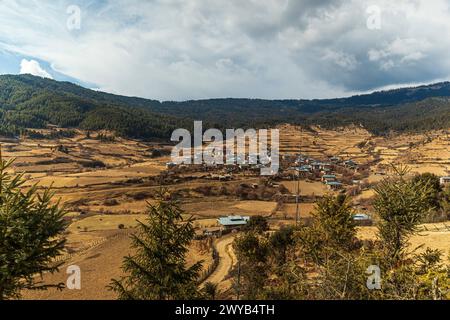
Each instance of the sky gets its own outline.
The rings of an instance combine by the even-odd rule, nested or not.
[[[446,0],[256,0],[9,0],[0,0],[0,74],[28,73],[57,80],[68,80],[90,88],[118,94],[162,100],[182,100],[232,97],[241,98],[290,99],[339,97],[382,89],[450,80],[450,1]]]

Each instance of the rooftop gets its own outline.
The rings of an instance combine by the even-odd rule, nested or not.
[[[371,220],[371,217],[369,215],[365,214],[355,214],[354,216],[353,214],[353,219],[358,221],[365,220]]]
[[[245,225],[250,219],[250,217],[236,216],[229,216],[227,217],[222,217],[218,219],[219,224],[223,225],[224,226],[234,226]]]
[[[335,181],[327,181],[326,184],[329,185],[334,186],[338,186],[342,185],[342,183]]]

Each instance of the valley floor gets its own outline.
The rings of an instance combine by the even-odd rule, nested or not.
[[[222,181],[211,178],[211,172],[186,172],[177,174],[176,178],[166,178],[166,163],[171,161],[167,155],[152,159],[152,150],[170,150],[170,146],[155,142],[145,142],[119,138],[114,141],[105,142],[80,131],[75,137],[55,140],[34,140],[30,139],[14,140],[2,139],[2,155],[4,159],[16,158],[12,171],[24,173],[27,188],[37,183],[40,188],[51,186],[57,199],[66,205],[71,223],[68,229],[66,254],[60,260],[64,262],[59,273],[44,276],[44,282],[49,283],[65,282],[67,278],[66,270],[69,265],[78,265],[82,271],[82,290],[24,292],[24,299],[115,299],[114,293],[106,289],[112,278],[120,278],[123,257],[131,253],[129,236],[135,229],[138,220],[145,220],[144,212],[149,203],[153,203],[155,194],[159,189],[162,178],[166,187],[180,196],[182,209],[195,218],[194,226],[199,235],[209,229],[217,227],[217,218],[231,214],[248,216],[259,215],[268,217],[272,228],[295,223],[296,203],[280,203],[273,198],[265,198],[259,193],[253,198],[238,197],[236,191],[244,185],[261,185],[261,178],[246,172],[236,173],[230,181]],[[447,130],[425,134],[378,137],[373,136],[363,129],[354,127],[331,131],[318,128],[306,130],[291,126],[281,126],[281,155],[302,153],[318,159],[333,156],[353,160],[371,169],[366,182],[373,184],[385,177],[385,167],[389,162],[411,166],[412,172],[431,172],[441,176],[450,174],[450,136]],[[231,244],[233,235],[216,240],[214,244],[219,252],[219,266],[206,280],[219,283],[219,287],[227,299],[233,296],[225,294],[232,284],[227,274],[236,261]],[[450,222],[423,225],[421,235],[411,239],[411,248],[424,244],[429,247],[439,249],[447,254],[450,250]],[[330,191],[319,181],[305,180],[300,182],[300,194],[305,200],[299,204],[301,218],[308,218],[314,209],[314,200]],[[212,264],[211,244],[197,239],[190,247],[188,263],[204,260],[204,271]],[[370,199],[375,195],[369,188],[354,198],[359,207],[365,206],[370,212]],[[360,238],[374,238],[376,227],[362,227],[357,231]],[[277,182],[294,195],[297,190],[297,182],[286,179]],[[273,192],[275,187],[266,190]]]

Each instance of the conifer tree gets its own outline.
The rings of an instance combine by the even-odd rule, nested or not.
[[[268,278],[270,269],[268,258],[270,253],[268,240],[266,234],[260,234],[253,231],[249,231],[240,235],[234,240],[233,245],[238,261],[237,273],[234,286],[237,296],[246,299],[254,300],[264,298],[265,286],[268,282]]]
[[[326,244],[335,249],[340,249],[346,251],[351,251],[356,234],[355,224],[353,220],[353,213],[351,199],[342,193],[337,196],[327,195],[322,199],[317,202],[315,212],[313,212],[313,216],[315,219],[315,226],[322,235],[323,240],[328,243]]]
[[[46,285],[39,282],[39,276],[46,272],[57,272],[59,265],[52,262],[54,258],[61,254],[65,241],[62,237],[62,233],[65,229],[64,210],[60,208],[59,203],[52,204],[53,195],[48,189],[40,194],[35,186],[24,192],[23,185],[25,181],[22,174],[14,175],[8,172],[13,161],[4,161],[0,154],[0,300],[20,298],[22,289],[44,290],[50,287],[56,287],[61,288],[64,284]]]
[[[147,222],[139,222],[138,233],[132,236],[132,248],[136,254],[124,258],[123,269],[127,275],[120,280],[113,280],[109,288],[117,293],[120,300],[167,300],[192,299],[200,297],[197,283],[202,262],[198,262],[188,268],[186,264],[186,255],[188,251],[188,246],[195,236],[192,220],[184,220],[182,211],[177,203],[167,197],[161,192],[162,199],[155,205],[149,204]]]
[[[356,238],[356,232],[350,198],[343,194],[336,196],[330,194],[325,196],[317,202],[315,210],[312,214],[314,220],[311,226],[303,226],[297,234],[297,239],[304,254],[318,265],[322,265],[329,259],[335,257],[338,251],[350,252],[354,249]]]
[[[379,224],[379,235],[384,247],[386,262],[394,264],[403,259],[409,237],[417,232],[417,226],[432,208],[429,200],[433,190],[432,185],[417,179],[408,180],[406,177],[409,171],[407,167],[398,167],[392,166],[396,177],[391,179],[386,179],[381,182],[374,188],[376,195],[374,203],[374,208],[381,220]]]

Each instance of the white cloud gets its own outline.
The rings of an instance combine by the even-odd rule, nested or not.
[[[50,63],[53,70],[95,85],[99,89],[121,94],[134,95],[163,100],[177,100],[219,97],[310,98],[341,96],[385,86],[429,82],[450,77],[450,13],[448,0],[350,0],[346,1],[318,0],[182,0],[152,1],[130,0],[125,3],[111,0],[78,0],[82,18],[79,30],[68,30],[66,10],[72,0],[44,0],[36,1],[10,0],[0,2],[0,48]],[[366,22],[368,16],[365,9],[372,5],[380,6],[382,14],[380,30],[368,30]]]
[[[343,52],[337,52],[329,50],[325,54],[322,58],[324,61],[328,61],[335,64],[340,67],[347,70],[352,70],[356,69],[358,62],[356,58],[352,55],[347,54]]]
[[[29,74],[41,77],[53,79],[51,75],[40,66],[39,62],[32,60],[22,59],[20,66],[20,74]]]

